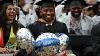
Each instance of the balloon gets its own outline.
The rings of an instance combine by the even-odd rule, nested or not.
[[[39,47],[48,46],[52,46],[59,45],[59,41],[60,42],[56,35],[52,33],[44,33],[40,35],[39,35],[37,39],[36,40],[36,46]]]
[[[18,47],[22,49],[26,49],[27,53],[29,54],[33,49],[32,41],[33,43],[34,41],[34,39],[32,35],[29,30],[25,28],[20,28],[22,29],[19,29],[17,33],[17,37]]]
[[[67,44],[65,43],[69,42],[69,38],[66,34],[62,33],[56,33],[56,34],[60,41],[60,44]]]
[[[60,41],[55,34],[51,33],[44,33],[40,35],[39,35],[37,39],[36,40],[35,46],[37,47],[37,50],[36,50],[39,56],[55,56],[55,53],[57,53],[60,43]]]

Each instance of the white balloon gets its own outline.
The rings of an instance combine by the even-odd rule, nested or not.
[[[57,36],[55,34],[51,33],[44,33],[40,35],[39,35],[36,40],[37,41],[44,39],[51,38],[56,38],[57,40]]]
[[[39,48],[41,47],[48,46],[55,46],[60,45],[60,41],[56,35],[52,33],[44,33],[39,36],[38,37],[36,40],[35,46]]]
[[[26,28],[22,28],[20,29],[19,29],[17,33],[17,37],[18,47],[22,49],[26,49],[26,50],[28,54],[32,51],[33,47],[32,43],[34,40],[33,36],[32,35],[28,29]]]
[[[59,33],[57,34],[60,41],[60,44],[67,44],[65,43],[69,42],[69,38],[66,34],[62,33]]]

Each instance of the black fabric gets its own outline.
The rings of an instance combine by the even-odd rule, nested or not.
[[[94,53],[94,56],[100,56],[100,36],[92,36],[92,42],[93,44],[92,45]]]
[[[26,50],[24,49],[20,49],[17,55],[15,56],[28,56]]]
[[[81,2],[77,0],[78,1],[72,1],[69,6],[72,7],[82,7],[82,6]]]
[[[45,26],[47,25],[43,23],[36,21],[38,22],[33,23],[35,24],[30,24],[30,25],[26,27],[31,31],[32,34],[35,38],[36,40],[37,36],[38,36],[42,33],[48,32],[55,33],[63,33],[68,34],[68,30],[67,29],[66,24],[56,21],[50,26]]]
[[[85,51],[85,49],[90,51],[91,50],[87,47],[92,47],[92,37],[91,36],[83,35],[69,35],[69,36],[71,40],[70,44],[73,51],[77,53],[78,53],[79,56],[82,56],[85,52],[86,54],[89,53]]]
[[[13,0],[2,0],[3,4],[8,3],[13,3]]]
[[[91,35],[96,36],[100,36],[100,23],[94,26],[93,27],[91,31]]]
[[[95,56],[100,56],[100,23],[94,26],[93,27],[91,31],[91,35],[94,37],[92,37],[93,43],[93,47]]]
[[[85,48],[84,51],[83,56],[100,56],[100,37],[98,36],[92,36],[92,46]]]
[[[53,0],[42,0],[36,3],[36,5],[38,5],[42,7],[47,7],[54,6],[56,2]]]
[[[66,1],[62,4],[67,5],[70,7],[70,4],[74,1],[79,1],[83,7],[87,6],[85,1],[83,0],[68,0]],[[76,6],[75,2],[73,5]]]

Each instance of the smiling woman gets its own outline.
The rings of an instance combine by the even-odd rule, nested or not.
[[[8,4],[4,4],[2,10],[2,15],[4,16],[2,16],[5,21],[13,21],[15,17],[16,13],[15,14],[15,9],[13,4],[7,3]]]
[[[13,20],[15,17],[16,16],[15,9],[13,5],[9,5],[6,11],[7,20],[9,21],[13,21]]]
[[[16,49],[16,35],[15,35],[19,27],[19,25],[15,19],[16,16],[16,12],[14,7],[13,4],[10,3],[6,3],[3,5],[3,7],[2,7],[2,12],[1,13],[3,14],[1,15],[1,19],[0,19],[0,40],[2,40],[2,42],[0,43],[0,53],[8,53],[11,47],[12,49]],[[14,40],[14,41],[11,41],[11,40]],[[5,48],[5,47],[7,47]],[[1,44],[2,43],[2,44]],[[9,44],[10,44],[10,45]],[[13,47],[12,47],[13,46]]]

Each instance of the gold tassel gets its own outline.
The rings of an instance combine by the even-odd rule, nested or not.
[[[17,44],[16,37],[13,31],[13,27],[11,26],[10,36],[8,41],[6,45],[6,46],[8,49],[12,49],[16,50]]]

